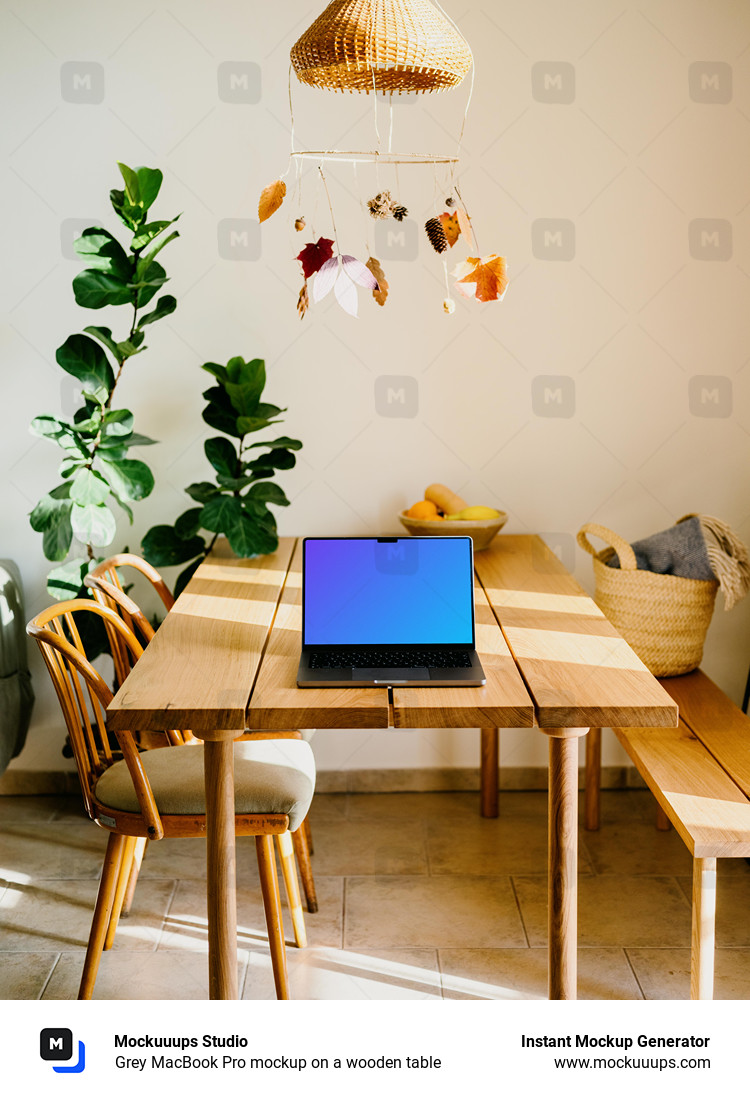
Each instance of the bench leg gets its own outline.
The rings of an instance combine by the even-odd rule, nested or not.
[[[657,803],[656,812],[656,829],[662,831],[669,831],[672,826],[669,818],[659,803]]]
[[[601,728],[591,728],[586,741],[585,770],[585,788],[584,821],[585,829],[589,831],[597,831],[600,826],[601,751]]]
[[[480,778],[480,794],[481,816],[487,818],[497,818],[499,811],[498,784],[499,754],[499,730],[495,728],[481,729]]]
[[[691,970],[691,999],[713,999],[715,936],[716,884],[716,857],[706,857],[693,859]]]

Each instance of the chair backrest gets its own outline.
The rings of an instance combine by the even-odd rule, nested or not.
[[[84,582],[90,589],[97,603],[115,612],[145,647],[153,638],[155,631],[151,624],[137,604],[120,588],[92,572],[84,578]],[[118,632],[105,623],[115,670],[115,679],[118,687],[122,686],[137,659]],[[197,740],[190,731],[166,730],[159,734],[144,731],[138,735],[138,743],[141,748],[159,747],[164,744],[180,744]]]
[[[124,592],[122,580],[118,571],[124,567],[132,567],[148,579],[159,596],[166,610],[170,610],[174,603],[174,597],[158,571],[145,560],[137,555],[126,553],[122,553],[113,556],[96,566],[89,574],[92,578],[102,578]]]
[[[126,596],[121,571],[125,567],[131,567],[149,580],[167,611],[172,607],[174,600],[167,586],[160,575],[148,562],[136,555],[124,553],[113,556],[96,566],[86,577],[84,581],[97,602],[116,611],[128,626],[145,645],[151,640],[154,630],[147,618],[135,602]],[[107,627],[108,640],[114,663],[116,682],[120,687],[135,663],[127,647],[123,645],[116,633]]]
[[[61,705],[75,759],[85,806],[90,817],[97,818],[94,789],[99,776],[120,758],[124,759],[132,778],[148,835],[157,839],[164,834],[153,795],[140,759],[133,735],[127,731],[117,731],[116,738],[120,750],[113,749],[105,723],[105,712],[114,695],[102,677],[87,659],[74,616],[84,612],[99,615],[130,651],[134,660],[144,652],[140,643],[116,612],[93,601],[78,599],[55,604],[39,614],[27,624],[27,633],[37,641]]]

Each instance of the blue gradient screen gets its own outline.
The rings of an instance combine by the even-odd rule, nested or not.
[[[473,644],[473,583],[471,538],[459,536],[424,538],[405,537],[386,542],[373,538],[334,539],[304,539],[304,645],[371,644]]]

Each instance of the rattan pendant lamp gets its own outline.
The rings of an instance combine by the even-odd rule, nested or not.
[[[386,94],[439,91],[458,86],[470,71],[473,60],[470,48],[453,24],[428,0],[333,0],[296,42],[291,51],[292,64],[300,83],[327,90]]]

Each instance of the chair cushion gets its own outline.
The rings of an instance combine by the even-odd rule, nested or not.
[[[235,770],[235,808],[237,813],[248,814],[278,813],[289,815],[291,831],[295,831],[306,816],[314,793],[315,765],[311,748],[306,742],[295,740],[265,740],[236,743],[234,748]],[[161,814],[205,814],[204,777],[204,751],[202,742],[141,751],[140,757],[150,782],[157,806]],[[140,811],[132,779],[124,761],[119,761],[109,768],[96,782],[95,795],[100,804],[133,814]]]

